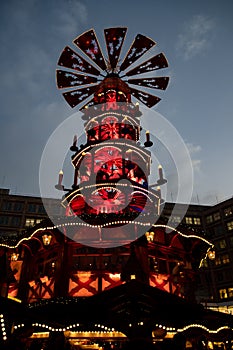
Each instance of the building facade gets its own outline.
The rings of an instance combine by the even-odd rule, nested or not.
[[[44,219],[47,218],[47,214],[45,208],[49,208],[49,210],[54,216],[58,216],[64,214],[64,209],[61,205],[61,201],[54,199],[46,198],[42,200],[40,197],[33,196],[17,195],[10,194],[10,189],[0,188],[0,234],[2,241],[4,237],[9,238],[15,238],[21,235],[25,230],[38,224]]]

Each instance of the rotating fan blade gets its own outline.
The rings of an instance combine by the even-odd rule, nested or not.
[[[104,30],[105,40],[107,48],[110,65],[112,69],[116,68],[120,54],[127,30],[127,28],[121,28],[117,27],[119,28],[109,28]]]
[[[129,66],[137,60],[156,44],[153,40],[147,37],[140,34],[138,34],[135,38],[120,67],[120,71],[122,71],[129,67]]]
[[[132,95],[148,107],[150,108],[154,106],[156,104],[161,100],[159,97],[152,95],[146,92],[137,90],[138,89],[131,88],[131,91]]]
[[[96,35],[93,29],[92,29],[88,31],[79,36],[75,39],[73,41],[74,44],[81,50],[93,61],[103,70],[107,69],[104,58],[101,51]]]
[[[65,88],[79,86],[83,85],[92,84],[96,83],[98,80],[96,77],[92,77],[87,75],[80,74],[76,74],[71,72],[61,70],[57,70],[56,73],[57,81],[57,85],[59,89],[63,89]]]
[[[134,79],[129,79],[127,82],[127,83],[137,85],[146,87],[151,88],[159,89],[164,90],[166,89],[169,81],[169,77],[156,77],[152,78],[148,78]]]
[[[134,68],[126,73],[124,74],[127,76],[131,76],[148,72],[168,67],[168,63],[166,58],[163,53],[161,53],[157,55],[152,57],[152,58],[142,63],[138,66]]]
[[[61,66],[75,70],[84,73],[86,73],[99,76],[100,72],[99,70],[98,70],[85,60],[79,55],[69,47],[65,47],[59,59],[58,64],[60,66]]]
[[[71,91],[63,93],[63,95],[68,104],[73,108],[74,107],[90,96],[91,94],[95,92],[97,86],[90,86],[92,87],[87,87]]]

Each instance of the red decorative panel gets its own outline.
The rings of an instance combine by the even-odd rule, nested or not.
[[[23,261],[17,260],[19,261],[11,261],[10,266],[14,275],[15,281],[15,282],[10,284],[8,288],[8,296],[13,297],[17,297],[18,289],[18,283],[20,279],[21,272],[22,266]]]
[[[41,278],[40,282],[31,281],[29,282],[29,286],[28,301],[29,303],[37,301],[39,299],[49,299],[53,297],[54,295],[54,278],[49,278],[45,276],[46,277]]]
[[[96,294],[98,290],[98,277],[90,272],[91,271],[81,271],[76,274],[73,274],[70,279],[69,284],[69,296],[76,296],[74,297],[81,296],[90,296]]]
[[[165,274],[151,274],[150,277],[149,282],[150,286],[155,287],[167,292],[170,292],[170,287],[173,294],[176,294],[177,289],[175,285],[169,281],[169,275]]]
[[[120,273],[113,273],[115,274],[110,273],[106,273],[102,278],[102,289],[103,291],[118,286],[122,284]]]

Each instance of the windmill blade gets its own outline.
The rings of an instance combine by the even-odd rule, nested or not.
[[[70,72],[61,70],[57,70],[56,73],[57,82],[57,86],[59,89],[63,89],[65,88],[79,86],[84,85],[97,83],[96,82],[99,80],[95,77],[81,74],[77,74]]]
[[[63,93],[63,95],[68,104],[73,108],[74,107],[90,96],[93,92],[94,93],[98,85],[94,86],[88,87],[85,87],[80,89],[74,90],[67,92]]]
[[[135,38],[120,67],[120,71],[122,71],[129,67],[129,66],[137,60],[156,44],[153,40],[147,37],[140,34],[138,34]]]
[[[168,63],[166,58],[163,53],[161,53],[157,55],[142,63],[136,67],[124,74],[127,76],[131,76],[148,72],[159,69],[168,67]]]
[[[131,88],[131,91],[132,95],[148,107],[150,108],[154,106],[156,104],[161,100],[159,97],[152,95],[146,92],[137,90],[138,89]]]
[[[169,81],[169,77],[156,77],[152,78],[130,79],[127,81],[127,83],[137,85],[146,87],[151,88],[159,89],[164,90],[166,89]]]
[[[79,55],[69,47],[65,47],[59,59],[58,64],[60,66],[62,66],[68,68],[84,73],[86,73],[99,76],[100,72],[100,71],[94,67],[88,62]]]
[[[124,41],[127,30],[127,28],[123,28],[117,27],[119,28],[109,28],[104,30],[105,40],[109,59],[110,65],[112,69],[116,68],[119,58],[121,51],[122,46]]]
[[[74,42],[73,43],[81,50],[93,61],[103,70],[107,69],[105,61],[103,56],[94,30],[92,29],[86,32],[85,32],[72,41]]]

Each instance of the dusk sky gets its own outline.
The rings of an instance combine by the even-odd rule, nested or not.
[[[0,178],[0,187],[10,188],[11,193],[30,195],[40,195],[38,174],[41,156],[46,143],[53,131],[67,118],[75,112],[64,100],[60,91],[56,89],[55,72],[59,56],[66,45],[72,46],[72,40],[86,30],[94,27],[102,48],[104,46],[103,29],[117,26],[127,26],[128,30],[123,49],[125,53],[135,36],[140,33],[150,37],[158,43],[152,54],[164,52],[169,62],[169,67],[165,74],[170,76],[170,82],[166,91],[157,94],[163,99],[154,109],[164,116],[177,130],[189,149],[194,169],[193,203],[212,204],[233,196],[233,120],[232,113],[233,91],[233,46],[232,42],[233,32],[233,0],[218,1],[214,0],[172,0],[168,1],[146,0],[142,1],[104,0],[95,1],[89,0],[52,0],[48,1],[34,0],[2,0],[1,5],[0,37],[1,43],[1,102],[0,155],[1,159]],[[151,132],[156,136],[156,125],[151,125]]]

